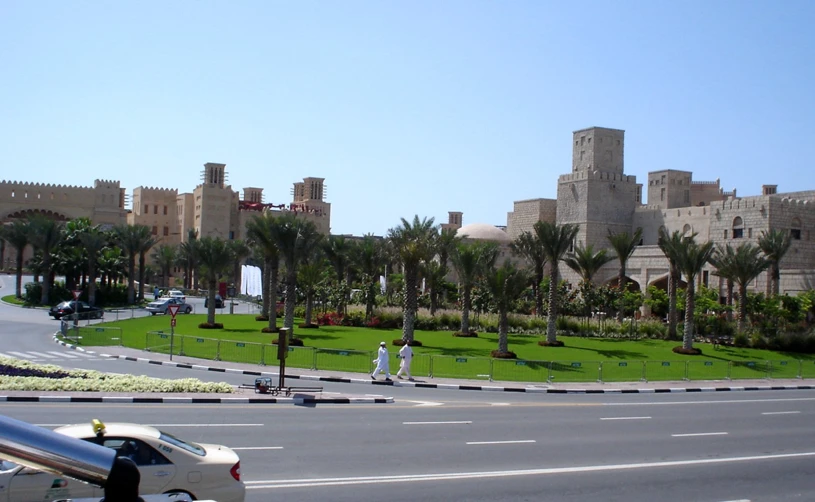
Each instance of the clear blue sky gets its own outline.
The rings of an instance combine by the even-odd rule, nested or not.
[[[815,188],[810,150],[815,134],[815,2],[809,1],[486,1],[174,1],[106,2],[3,0],[0,4],[0,179],[92,186],[94,179],[118,179],[129,192],[136,186],[159,186],[191,192],[206,162],[225,162],[232,187],[263,186],[266,202],[289,202],[292,183],[308,176],[324,177],[332,210],[332,233],[381,234],[416,214],[447,222],[447,211],[464,211],[464,223],[481,222],[504,225],[515,200],[555,196],[558,175],[570,172],[571,131],[595,125],[626,130],[625,171],[647,184],[647,172],[664,169],[692,170],[696,180],[721,180],[726,191],[736,187],[740,195],[759,194],[762,184],[777,184],[780,192]]]

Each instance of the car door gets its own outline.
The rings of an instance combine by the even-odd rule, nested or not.
[[[132,459],[139,469],[141,477],[140,494],[159,494],[166,490],[174,488],[170,484],[175,476],[176,468],[164,455],[147,443],[139,439],[119,437],[104,437],[102,445],[117,450],[119,456],[124,456]]]
[[[60,499],[90,497],[94,496],[94,486],[63,476],[36,470],[20,466],[11,478],[8,488],[9,495],[8,500],[15,502],[40,502]]]

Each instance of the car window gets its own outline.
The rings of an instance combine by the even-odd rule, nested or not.
[[[100,440],[96,438],[87,439],[87,440],[115,450],[118,456],[130,458],[137,466],[160,465],[170,464],[171,462],[161,453],[145,442],[135,438],[105,437]]]
[[[7,460],[0,460],[0,472],[5,472],[10,471],[17,468],[18,464],[15,463]]]
[[[159,430],[160,434],[159,439],[169,444],[200,456],[205,456],[206,452],[203,447],[191,442],[187,442],[177,438],[176,437]]]

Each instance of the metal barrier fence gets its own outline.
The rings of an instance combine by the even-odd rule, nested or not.
[[[804,379],[815,378],[815,362],[796,359],[743,361],[702,360],[684,361],[675,360],[653,361],[543,361],[421,354],[415,354],[411,366],[412,375],[422,377],[453,378],[527,382],[600,382],[763,379]],[[61,325],[62,335],[68,340],[79,345],[119,345],[160,353],[173,355],[263,365],[277,365],[277,345],[207,338],[178,334],[172,335],[166,331],[153,331],[140,335],[123,335],[121,328],[93,326],[76,326],[64,321]],[[376,352],[290,346],[287,360],[287,367],[362,373],[373,371]],[[392,352],[390,360],[391,372],[395,374],[399,367],[400,359]]]

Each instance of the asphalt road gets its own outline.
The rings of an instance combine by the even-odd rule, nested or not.
[[[177,405],[0,403],[0,413],[48,427],[97,419],[155,424],[188,440],[226,444],[239,452],[249,502],[319,500],[348,501],[368,500],[581,501],[591,498],[606,501],[651,501],[661,498],[680,501],[760,501],[815,500],[815,436],[812,425],[815,414],[815,391],[678,394],[585,395],[522,394],[402,388],[383,389],[357,385],[325,383],[327,392],[386,392],[396,398],[393,405]],[[125,361],[61,356],[66,350],[50,341],[56,324],[43,312],[0,305],[0,352],[38,352],[52,356],[56,364],[125,373],[129,372],[166,377],[190,377],[243,384],[247,377],[201,372]]]

